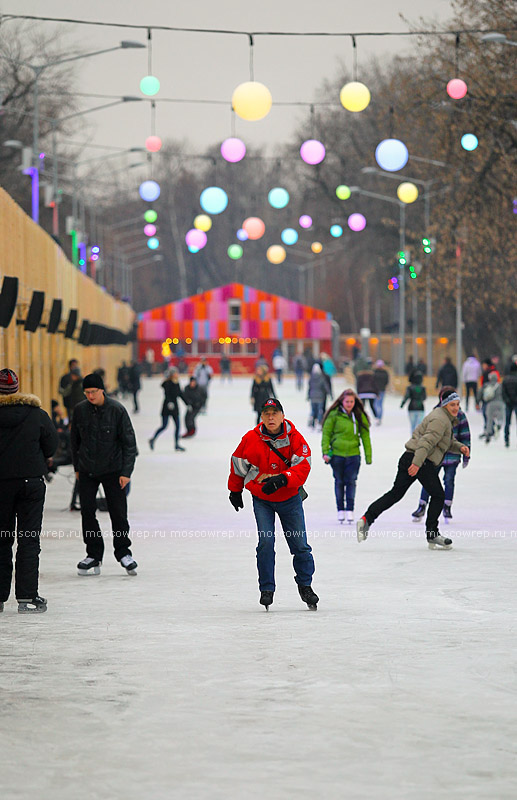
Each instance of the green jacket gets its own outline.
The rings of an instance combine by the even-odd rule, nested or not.
[[[362,440],[366,463],[371,465],[372,459],[372,452],[369,428],[369,423],[365,415],[363,415],[363,424],[358,428],[357,420],[353,414],[349,416],[341,407],[337,407],[328,413],[322,431],[322,455],[334,455],[346,457],[360,454],[360,440]]]
[[[405,445],[406,450],[414,453],[413,464],[421,467],[427,458],[438,467],[448,451],[459,454],[463,445],[453,437],[453,425],[455,418],[443,407],[433,409],[415,429],[410,440]]]

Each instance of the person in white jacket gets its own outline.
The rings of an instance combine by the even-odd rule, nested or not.
[[[463,364],[462,369],[462,379],[465,386],[465,394],[466,400],[465,407],[468,411],[469,398],[471,392],[472,394],[477,408],[477,388],[479,379],[482,373],[481,366],[479,360],[472,355],[470,355]]]

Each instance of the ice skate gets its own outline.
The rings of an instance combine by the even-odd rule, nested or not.
[[[443,517],[446,522],[451,519],[452,519],[452,514],[451,505],[447,504],[445,504],[443,508]]]
[[[152,438],[148,440],[148,443],[151,450],[154,450],[154,439]]]
[[[365,541],[368,535],[369,528],[369,524],[363,515],[358,521],[356,525],[357,538],[358,542]]]
[[[186,450],[186,449],[178,444],[178,445],[175,446],[175,450],[185,452]]]
[[[127,554],[121,558],[120,563],[122,567],[126,569],[128,575],[137,575],[136,569],[138,565],[131,555]]]
[[[345,520],[345,511],[343,510],[338,510],[337,515],[337,519],[339,524],[343,524]]]
[[[418,507],[412,514],[412,518],[415,520],[419,520],[425,515],[426,511],[426,503],[420,501]]]
[[[37,595],[35,598],[27,600],[19,599],[18,602],[18,614],[26,614],[43,613],[47,611],[47,600]]]
[[[433,550],[438,549],[448,550],[452,548],[452,539],[446,538],[440,534],[433,537],[427,539],[429,549]]]
[[[354,512],[352,511],[347,510],[346,513],[346,520],[347,524],[353,524],[354,520]]]
[[[301,598],[308,606],[309,610],[317,610],[317,603],[319,602],[319,598],[312,589],[312,586],[302,586],[298,584],[298,590]]]
[[[4,609],[4,603],[2,602],[0,602],[0,613],[2,613]]]
[[[274,592],[272,591],[265,590],[261,592],[259,602],[261,605],[265,606],[265,610],[268,611],[269,607],[273,602]]]
[[[102,562],[99,561],[90,557],[87,557],[80,561],[77,565],[78,576],[98,575],[102,572],[100,568]]]

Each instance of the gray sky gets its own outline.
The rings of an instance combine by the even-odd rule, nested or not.
[[[314,31],[402,31],[407,29],[399,14],[416,23],[421,18],[445,24],[451,15],[451,0],[264,0],[180,0],[12,0],[0,0],[2,13],[29,14],[118,22],[245,30]],[[153,73],[161,80],[161,91],[156,97],[228,100],[227,106],[157,103],[156,132],[162,138],[188,138],[196,152],[231,135],[231,95],[236,86],[249,78],[249,49],[246,37],[191,33],[153,32]],[[324,79],[335,75],[339,58],[352,69],[352,47],[350,38],[289,38],[257,37],[254,49],[255,79],[268,85],[275,101],[312,101],[317,88]],[[147,50],[127,50],[88,59],[80,64],[79,91],[115,95],[139,94],[139,81],[147,72]],[[150,109],[148,103],[135,103],[106,110],[84,117],[85,128],[79,138],[101,144],[114,144],[125,148],[143,144],[150,131]],[[274,107],[264,120],[251,123],[236,119],[236,133],[249,145],[273,145],[288,139],[303,111]],[[73,40],[88,51],[116,45],[122,39],[146,40],[145,31],[65,25]],[[360,37],[358,41],[359,80],[362,64],[371,56],[388,56],[412,47],[411,39]],[[82,108],[101,104],[103,99],[81,98]]]

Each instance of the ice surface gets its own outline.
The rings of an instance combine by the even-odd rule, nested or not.
[[[319,434],[307,427],[308,403],[289,378],[278,389],[287,413],[313,446],[313,469],[306,486],[310,496],[304,506],[316,563],[314,586],[321,599],[317,613],[309,611],[296,592],[287,546],[280,533],[277,544],[277,592],[269,614],[259,606],[255,559],[255,530],[249,494],[245,492],[245,509],[237,514],[229,503],[226,486],[229,456],[254,419],[248,399],[250,379],[239,378],[228,384],[212,381],[208,415],[198,417],[198,436],[185,440],[186,453],[175,453],[171,426],[158,440],[153,453],[146,442],[159,422],[161,395],[158,378],[143,381],[141,414],[133,416],[140,450],[129,499],[134,555],[139,565],[137,578],[129,577],[113,558],[109,539],[101,577],[78,578],[75,567],[84,554],[79,515],[67,512],[71,491],[64,467],[48,488],[39,590],[50,602],[46,615],[19,617],[12,597],[0,619],[1,706],[0,795],[7,800],[171,799],[292,800],[299,797],[361,800],[514,799],[517,795],[515,740],[517,700],[515,626],[515,570],[517,523],[515,515],[516,438],[508,450],[500,440],[487,446],[478,440],[482,418],[474,411],[469,415],[474,435],[472,464],[458,473],[452,525],[441,528],[455,540],[452,552],[429,552],[422,524],[410,521],[419,494],[416,487],[372,527],[368,540],[359,546],[350,527],[337,525],[331,471],[321,460]],[[408,417],[396,397],[387,397],[384,425],[372,428],[374,464],[360,467],[357,497],[357,513],[391,485],[398,458],[409,435]],[[344,389],[343,378],[336,379],[335,390]]]

